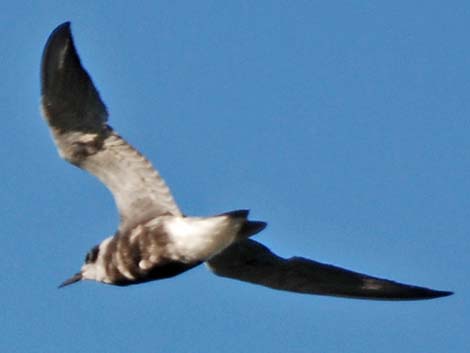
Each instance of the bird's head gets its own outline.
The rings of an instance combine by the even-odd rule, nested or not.
[[[59,287],[60,288],[64,287],[71,284],[78,282],[82,280],[91,280],[100,281],[102,280],[100,274],[103,270],[98,262],[100,250],[100,246],[98,245],[89,250],[86,255],[84,263],[82,266],[80,271],[69,278],[62,283]]]

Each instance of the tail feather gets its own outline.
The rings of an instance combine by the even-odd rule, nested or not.
[[[249,214],[249,210],[236,210],[232,211],[221,214],[226,215],[233,218],[239,218],[243,219],[243,223],[240,230],[238,235],[238,239],[241,240],[248,238],[260,232],[267,226],[267,222],[257,221],[249,221],[247,218]]]
[[[245,209],[240,209],[242,210],[236,210],[228,212],[222,213],[221,216],[224,215],[229,216],[233,218],[242,218],[246,219],[248,216],[250,211]]]
[[[252,236],[262,231],[267,225],[267,223],[262,221],[246,221],[246,222],[242,227],[239,234],[240,239],[244,239]]]

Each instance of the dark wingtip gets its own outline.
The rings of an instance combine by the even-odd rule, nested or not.
[[[372,293],[372,296],[376,299],[391,300],[426,300],[449,296],[455,293],[448,291],[443,291],[422,287],[411,285],[404,284],[396,282],[384,280],[389,283],[383,283],[384,287],[384,291],[377,291],[376,293]]]
[[[71,24],[71,22],[70,21],[66,21],[56,27],[51,33],[49,37],[48,41],[50,41],[61,36],[70,36],[71,32],[70,28]]]
[[[70,21],[66,21],[59,25],[54,29],[53,33],[68,32],[70,33],[70,29],[71,23]]]
[[[43,52],[41,64],[41,88],[43,113],[52,127],[63,129],[75,129],[95,131],[107,120],[107,110],[89,75],[83,67],[75,46],[70,27],[70,22],[65,22],[54,28],[47,41]]]
[[[453,292],[449,291],[441,291],[423,287],[413,286],[408,285],[408,292],[405,287],[405,289],[403,293],[404,295],[403,299],[412,299],[410,300],[418,299],[416,300],[422,299],[426,300],[427,299],[432,299],[436,298],[449,296],[453,294]]]
[[[54,81],[56,81],[58,75],[58,71],[64,66],[67,59],[71,57],[74,61],[78,59],[74,46],[70,28],[70,22],[65,22],[56,27],[50,35],[47,41],[43,52],[41,64],[41,90],[43,95],[51,93],[49,92],[54,86]]]
[[[449,296],[454,294],[454,292],[450,291],[445,291],[431,290],[428,297],[426,298],[431,299],[436,298]]]
[[[46,44],[46,48],[53,47],[58,45],[63,46],[64,43],[69,40],[72,39],[71,28],[71,23],[72,22],[68,21],[57,26],[51,33],[48,39]]]

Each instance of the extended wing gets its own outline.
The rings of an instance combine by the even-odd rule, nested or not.
[[[234,244],[207,262],[207,266],[217,275],[257,284],[276,289],[308,294],[313,294],[367,299],[388,300],[407,300],[428,299],[450,295],[452,292],[434,290],[426,288],[404,284],[359,273],[300,257],[294,257],[287,259],[282,258],[276,255],[263,245],[253,240],[245,240]]]
[[[108,114],[105,106],[89,75],[82,66],[74,45],[70,30],[70,23],[66,22],[55,29],[50,36],[44,48],[41,69],[42,108],[44,116],[50,128],[61,157],[94,175],[102,181],[113,194],[121,219],[121,229],[131,227],[135,224],[163,214],[182,215],[164,181],[148,160],[113,131],[106,123]]]

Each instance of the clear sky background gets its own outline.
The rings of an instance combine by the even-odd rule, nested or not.
[[[0,200],[1,234],[0,261],[1,277],[0,352],[299,352],[464,353],[470,351],[470,198],[470,3],[466,1],[387,2],[245,1],[101,1],[3,1],[0,12],[1,114],[0,144],[1,174]],[[381,277],[456,292],[455,296],[423,302],[378,302],[302,295],[276,291],[211,275],[203,266],[172,279],[123,288],[85,282],[58,291],[57,285],[78,270],[88,249],[116,230],[118,218],[111,195],[96,179],[60,160],[39,111],[39,68],[42,49],[51,30],[70,19],[77,48],[110,111],[110,124],[151,160],[168,182],[183,211],[191,215],[208,215],[239,208],[251,208],[253,218],[268,221],[269,227],[255,238],[283,256],[301,255]]]

